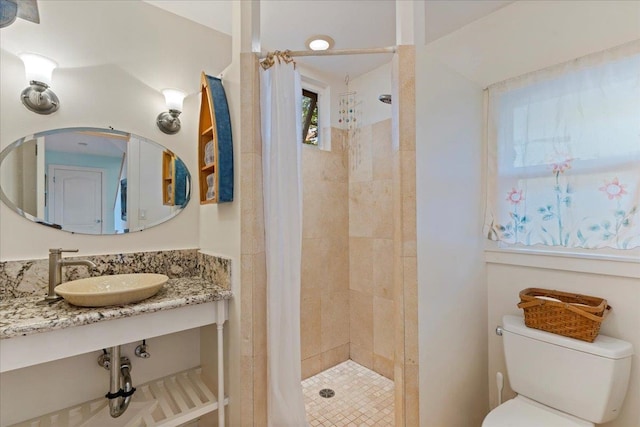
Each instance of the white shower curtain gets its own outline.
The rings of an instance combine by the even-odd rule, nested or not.
[[[261,116],[262,120],[264,204],[267,277],[267,297],[268,411],[268,427],[303,427],[307,425],[301,382],[300,317],[300,295],[302,224],[301,137],[301,93],[300,76],[293,63],[277,62],[270,68],[261,72]]]

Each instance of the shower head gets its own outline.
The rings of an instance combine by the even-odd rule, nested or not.
[[[391,104],[392,102],[391,95],[389,94],[383,94],[379,96],[379,100],[384,103],[387,104]]]

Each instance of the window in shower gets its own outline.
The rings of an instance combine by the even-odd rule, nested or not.
[[[302,122],[303,128],[302,139],[304,143],[317,146],[319,138],[318,117],[318,93],[306,89],[302,89]]]
[[[302,139],[303,143],[316,147],[321,150],[327,151],[331,151],[331,108],[330,104],[331,96],[330,87],[328,83],[313,79],[305,75],[301,75],[302,95]]]

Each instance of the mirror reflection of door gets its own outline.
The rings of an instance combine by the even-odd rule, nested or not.
[[[104,170],[95,168],[86,168],[57,165],[49,165],[49,221],[62,226],[66,230],[80,233],[101,234],[103,225],[103,211],[104,199],[103,190]]]
[[[67,223],[72,227],[68,231],[91,234],[113,233],[128,228],[127,223],[121,219],[122,214],[119,202],[122,196],[120,192],[120,184],[122,179],[126,179],[126,172],[123,168],[126,156],[128,135],[115,134],[93,131],[81,131],[72,133],[64,132],[50,134],[45,137],[45,144],[47,171],[50,165],[64,166],[70,170],[102,170],[101,196],[95,201],[101,203],[101,215],[96,215],[93,221],[100,220],[91,227],[87,221],[91,220],[92,211],[87,212],[85,217],[74,216],[73,221],[75,225],[69,224],[71,218],[69,213],[65,213],[66,223],[58,222],[62,219],[59,215],[53,216],[54,209],[50,208],[47,222],[62,226],[65,231]],[[88,191],[89,184],[74,183],[75,186],[79,186]],[[74,197],[70,195],[65,195],[65,199],[58,198],[58,205],[63,201],[67,203],[67,197]],[[56,206],[55,211],[67,210],[66,206]],[[54,186],[49,186],[49,193],[53,194]]]

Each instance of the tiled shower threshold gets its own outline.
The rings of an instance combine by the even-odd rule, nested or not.
[[[394,382],[354,362],[349,360],[324,371],[303,381],[302,384],[308,421],[311,427],[366,427],[371,426],[388,427],[394,425]],[[324,395],[332,395],[326,389],[334,390],[335,394],[328,398],[320,396],[321,389]]]

